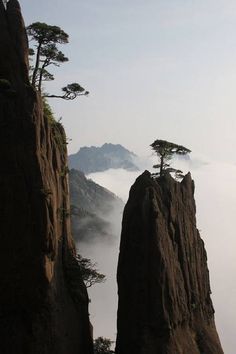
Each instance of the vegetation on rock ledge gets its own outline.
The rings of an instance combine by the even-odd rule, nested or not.
[[[159,169],[159,172],[155,173],[154,176],[157,177],[162,176],[167,172],[171,173],[175,173],[175,178],[178,179],[183,177],[183,173],[181,170],[170,167],[170,163],[166,163],[169,161],[173,158],[174,155],[185,155],[191,152],[189,149],[181,145],[176,144],[165,140],[159,140],[157,139],[150,145],[157,155],[159,159],[159,163],[153,166],[153,168],[155,168]]]
[[[54,80],[54,75],[46,69],[50,66],[59,66],[69,60],[57,47],[58,44],[64,44],[68,43],[69,35],[59,27],[46,24],[47,23],[35,22],[27,27],[27,32],[30,39],[34,41],[36,49],[30,48],[29,53],[30,56],[34,57],[34,64],[31,68],[32,73],[31,78],[31,85],[37,90],[41,92],[43,82]],[[71,83],[62,88],[62,95],[46,94],[46,93],[42,96],[52,98],[61,98],[67,100],[72,100],[82,95],[86,96],[90,93],[77,83]]]

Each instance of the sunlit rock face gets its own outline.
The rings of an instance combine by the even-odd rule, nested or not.
[[[180,184],[169,175],[154,180],[146,170],[136,181],[131,189],[129,199],[124,211],[118,268],[118,292],[119,296],[118,319],[118,331],[116,347],[116,354],[219,354],[223,353],[214,322],[214,311],[210,295],[209,274],[207,266],[207,257],[203,242],[196,226],[194,192],[194,184],[189,173]]]
[[[6,10],[0,0],[0,156],[1,160],[0,169],[0,296],[0,354],[89,354],[93,352],[88,313],[88,296],[80,275],[80,271],[73,262],[75,249],[70,229],[68,186],[68,178],[64,172],[67,167],[67,156],[64,130],[60,124],[50,122],[44,114],[42,99],[29,84],[28,73],[28,43],[18,1],[9,0]]]

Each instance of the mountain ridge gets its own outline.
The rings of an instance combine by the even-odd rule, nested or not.
[[[111,168],[117,169],[118,168],[123,168],[129,171],[136,171],[139,169],[135,164],[134,158],[135,160],[136,155],[125,148],[122,145],[118,144],[105,143],[100,147],[93,146],[89,147],[82,147],[77,153],[69,155],[69,165],[71,169],[73,168],[81,171],[87,174],[97,172],[101,172]]]

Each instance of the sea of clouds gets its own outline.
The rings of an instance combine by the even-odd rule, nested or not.
[[[209,161],[202,157],[191,156],[191,159],[174,159],[173,166],[181,169],[186,173],[190,171],[195,182],[195,195],[197,210],[197,224],[205,244],[208,256],[213,303],[216,311],[216,325],[226,354],[235,354],[236,314],[236,285],[235,281],[236,265],[236,242],[235,227],[236,205],[236,164],[224,163],[216,161]],[[80,248],[83,255],[97,261],[99,270],[107,276],[107,280],[104,284],[96,285],[88,291],[91,299],[90,310],[91,320],[94,326],[94,336],[104,336],[115,340],[116,332],[117,292],[116,276],[122,215],[114,218],[113,222],[116,236],[111,243],[97,241],[91,244],[81,244]],[[146,169],[153,171],[152,166],[155,161],[153,155],[145,158],[140,158],[135,162],[140,166],[140,171],[131,172],[121,169],[112,170],[90,174],[88,177],[115,193],[126,202],[128,198],[129,191],[136,178]]]

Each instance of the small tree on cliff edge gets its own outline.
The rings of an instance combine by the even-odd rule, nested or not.
[[[44,81],[49,81],[54,80],[54,76],[46,69],[51,65],[58,66],[63,63],[68,61],[68,58],[57,48],[57,44],[64,44],[68,43],[68,34],[63,31],[60,27],[56,26],[52,26],[45,23],[35,22],[27,27],[27,33],[31,40],[36,41],[36,50],[30,49],[29,54],[35,57],[35,63],[32,68],[32,78],[31,82],[34,87],[39,91],[41,91],[42,83]],[[72,83],[62,88],[62,95],[53,95],[45,94],[44,97],[56,98],[60,98],[70,100],[82,95],[88,95],[89,92],[77,83]]]
[[[92,263],[92,261],[91,260],[87,258],[83,258],[81,255],[77,254],[76,259],[77,263],[79,264],[82,278],[87,288],[88,288],[96,284],[105,282],[106,278],[106,276],[98,271],[96,267],[97,265],[96,263]]]
[[[162,176],[165,172],[174,172],[176,178],[181,178],[182,176],[182,171],[177,169],[171,168],[169,163],[168,162],[175,154],[178,155],[185,155],[191,152],[189,149],[181,145],[180,145],[170,142],[163,140],[156,140],[150,145],[157,155],[159,159],[159,164],[154,165],[153,167],[159,169],[159,171],[154,175],[158,176]]]

